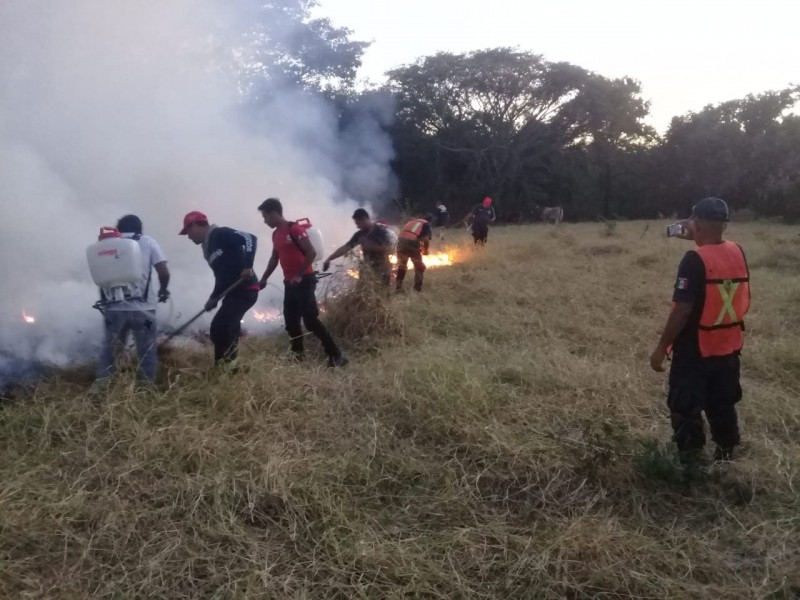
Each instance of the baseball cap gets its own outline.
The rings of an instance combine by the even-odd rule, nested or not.
[[[727,203],[722,199],[715,197],[707,197],[695,204],[692,210],[692,217],[703,220],[725,222],[729,221],[729,209]]]
[[[183,227],[179,234],[180,235],[186,235],[190,226],[195,223],[208,223],[209,221],[207,216],[203,213],[199,211],[191,211],[185,215],[183,222]]]
[[[357,208],[354,212],[352,216],[353,219],[367,219],[369,218],[369,214],[366,210],[362,208]]]

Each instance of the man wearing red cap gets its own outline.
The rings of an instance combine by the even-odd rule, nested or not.
[[[471,217],[472,233],[475,245],[485,245],[488,238],[489,224],[494,222],[496,218],[495,212],[492,206],[492,198],[486,197],[482,203],[475,205],[467,218]]]
[[[257,245],[257,237],[251,234],[225,227],[211,225],[207,216],[200,211],[193,211],[184,216],[184,225],[179,234],[187,236],[194,243],[202,246],[204,257],[214,273],[215,285],[210,297],[205,306],[206,311],[212,311],[220,301],[220,296],[233,285],[239,283],[222,300],[222,304],[213,319],[210,328],[210,336],[215,348],[215,362],[234,362],[238,355],[238,341],[241,334],[241,321],[244,315],[256,302],[259,289],[258,280],[253,270],[254,261]]]

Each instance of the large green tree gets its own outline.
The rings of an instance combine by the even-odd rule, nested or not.
[[[439,198],[462,211],[486,194],[496,197],[498,209],[510,215],[533,216],[535,205],[562,202],[565,188],[558,180],[566,162],[575,158],[575,152],[586,154],[585,147],[609,145],[616,149],[652,135],[640,122],[647,113],[647,105],[638,98],[639,86],[630,80],[608,80],[569,63],[550,63],[538,55],[505,47],[460,54],[441,53],[389,72],[388,87],[398,102],[398,117],[394,132],[398,155],[396,164],[402,188],[411,206],[424,207]]]
[[[334,96],[351,92],[363,53],[370,43],[351,40],[352,33],[348,28],[334,26],[329,19],[312,17],[312,11],[318,4],[317,0],[246,0],[240,7],[242,39],[235,58],[240,74],[240,80],[243,92],[251,98],[261,98],[278,86],[322,92]]]
[[[658,203],[669,210],[685,211],[691,201],[705,195],[717,195],[728,199],[734,207],[751,209],[762,214],[796,216],[800,183],[800,130],[797,117],[790,113],[800,99],[800,91],[796,86],[705,107],[702,111],[674,118],[658,151],[657,172],[651,175],[659,192]]]

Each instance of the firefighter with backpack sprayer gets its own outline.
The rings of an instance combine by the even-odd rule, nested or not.
[[[169,297],[168,288],[170,277],[166,259],[158,243],[152,238],[143,234],[142,220],[137,215],[126,215],[119,219],[116,229],[111,230],[117,237],[135,242],[139,247],[139,266],[138,280],[116,301],[101,290],[101,299],[97,306],[104,316],[105,334],[100,355],[96,365],[96,377],[91,389],[92,393],[102,391],[108,384],[115,369],[115,346],[125,343],[128,333],[132,334],[139,357],[138,372],[139,378],[151,384],[155,379],[158,363],[156,348],[156,304],[153,297],[152,270],[156,271],[159,284],[157,298],[160,303],[166,302]],[[123,261],[110,261],[113,265]],[[115,253],[112,258],[120,258]]]
[[[346,366],[348,360],[318,317],[320,313],[315,293],[317,282],[317,278],[312,266],[317,256],[317,252],[310,240],[307,228],[297,223],[288,221],[283,215],[283,209],[280,200],[276,198],[267,198],[258,208],[266,224],[274,230],[272,235],[273,249],[268,265],[260,281],[260,287],[264,290],[271,275],[280,263],[284,276],[285,291],[283,312],[286,330],[290,337],[291,350],[295,359],[302,362],[304,355],[303,333],[301,323],[320,340],[328,357],[328,367],[332,368]]]

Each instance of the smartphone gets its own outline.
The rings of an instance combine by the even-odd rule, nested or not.
[[[667,237],[676,237],[681,236],[685,234],[685,226],[680,223],[675,223],[667,226]]]

